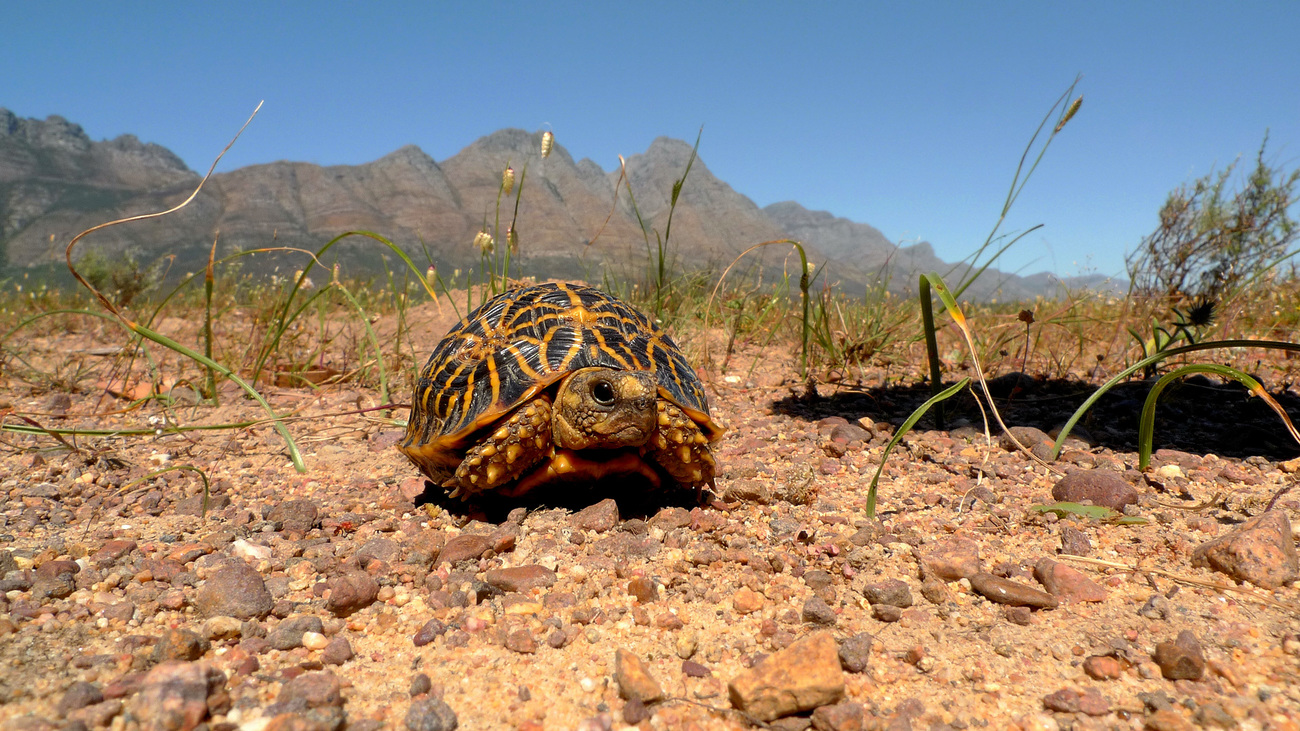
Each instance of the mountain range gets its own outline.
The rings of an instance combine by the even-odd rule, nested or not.
[[[237,251],[279,246],[315,250],[338,233],[364,228],[397,242],[421,267],[432,259],[442,272],[472,267],[479,259],[471,244],[477,231],[495,224],[502,171],[510,164],[522,184],[516,231],[520,241],[516,272],[538,276],[598,279],[605,272],[638,277],[668,220],[673,186],[686,169],[693,148],[680,140],[660,136],[644,153],[625,158],[626,179],[586,158],[577,161],[558,143],[546,159],[540,156],[542,134],[507,128],[481,138],[440,163],[415,146],[405,146],[369,164],[326,166],[284,160],[215,174],[189,206],[170,216],[104,229],[78,245],[114,256],[127,251],[143,261],[171,254],[173,272],[201,268],[215,239],[219,257]],[[79,231],[115,218],[168,209],[190,194],[201,177],[168,149],[127,135],[95,142],[78,125],[54,115],[44,120],[22,118],[0,107],[0,263],[9,273],[62,261],[67,243]],[[682,188],[672,221],[668,250],[677,268],[711,267],[718,272],[746,248],[760,242],[790,238],[802,241],[814,263],[833,262],[831,281],[852,293],[879,281],[898,293],[915,287],[917,272],[953,270],[925,243],[899,248],[875,228],[787,201],[762,208],[711,173],[701,159],[696,159]],[[967,293],[973,299],[1015,300],[1058,295],[1062,287],[1106,287],[1103,276],[1058,279],[1046,273],[1025,277],[989,270]],[[745,261],[770,277],[785,271],[797,276],[798,262],[785,247],[768,247]],[[377,267],[383,249],[366,239],[350,239],[333,251],[350,266]],[[512,196],[499,207],[502,232],[514,214]]]

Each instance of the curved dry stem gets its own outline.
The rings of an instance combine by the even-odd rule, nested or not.
[[[773,245],[785,244],[793,246],[799,251],[803,260],[803,250],[800,242],[792,239],[780,239],[762,242],[751,246],[739,253],[728,266],[724,269],[710,295],[705,307],[703,327],[704,331],[708,332],[709,318],[714,300],[725,279],[728,274],[740,260],[748,254],[758,249]],[[708,338],[705,338],[705,354],[706,362],[712,362]],[[807,293],[805,288],[803,293],[805,308],[804,326],[806,331],[807,323],[806,311],[807,305]],[[802,275],[803,281],[807,281],[806,263]],[[804,339],[806,348],[806,333]]]

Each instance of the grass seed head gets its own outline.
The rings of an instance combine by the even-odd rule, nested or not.
[[[554,143],[554,136],[552,132],[548,130],[543,133],[541,143],[541,157],[544,159],[550,156]]]
[[[507,242],[509,251],[512,255],[518,252],[518,236],[517,231],[513,223],[507,228]]]
[[[502,188],[505,195],[509,195],[512,191],[515,183],[515,172],[512,167],[508,166],[503,172],[502,183]]]
[[[494,249],[495,242],[492,236],[486,231],[480,230],[475,236],[473,242],[473,246],[484,253],[491,253]]]
[[[1054,133],[1059,133],[1078,111],[1081,106],[1083,96],[1079,96],[1070,104],[1065,113],[1054,129]]]

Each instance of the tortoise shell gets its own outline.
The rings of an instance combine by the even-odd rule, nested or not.
[[[454,327],[434,349],[418,378],[405,437],[398,447],[430,474],[451,473],[477,437],[503,417],[576,370],[593,367],[655,372],[660,397],[680,407],[712,442],[724,429],[710,417],[707,397],[701,382],[672,339],[657,325],[633,307],[595,288],[563,283],[545,283],[508,291],[482,304]]]

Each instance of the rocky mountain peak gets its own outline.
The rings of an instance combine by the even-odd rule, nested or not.
[[[0,108],[0,135],[17,138],[35,147],[76,152],[83,152],[89,149],[92,142],[81,126],[73,123],[58,115],[51,115],[44,121],[31,118],[20,118],[7,109]]]

